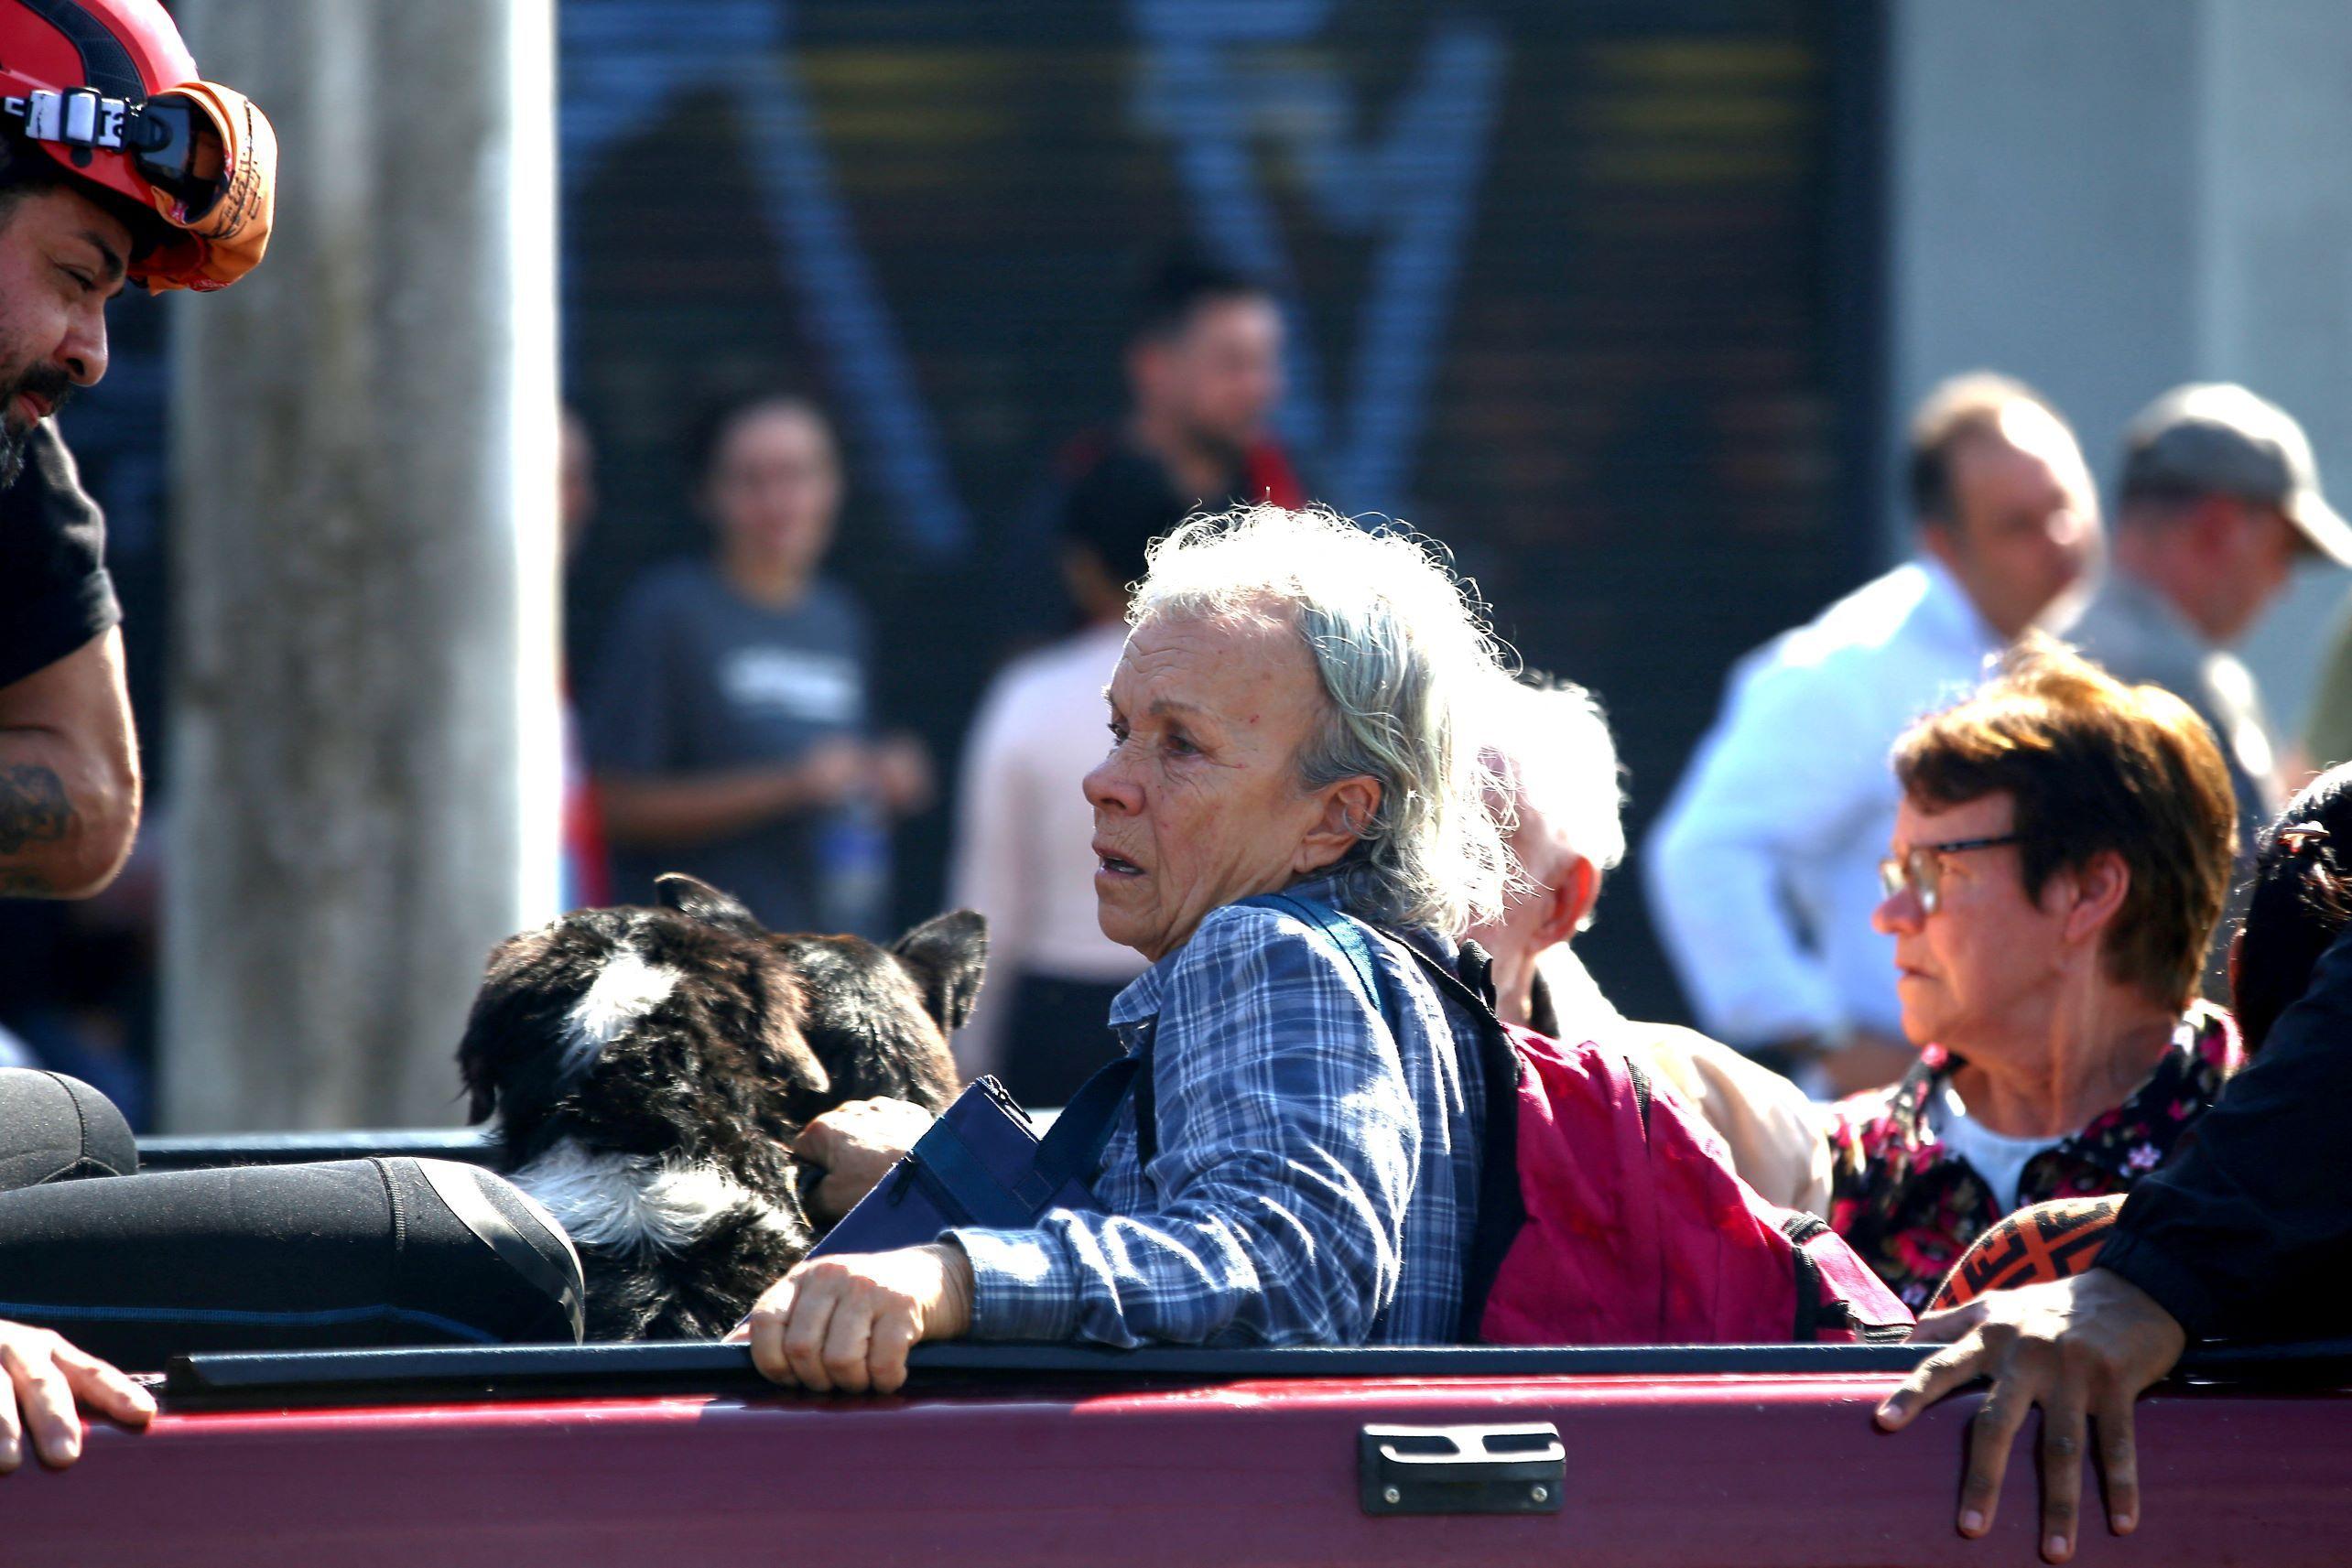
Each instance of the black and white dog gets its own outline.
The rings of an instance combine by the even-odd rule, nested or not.
[[[889,1096],[943,1109],[957,1089],[946,1036],[969,1015],[985,966],[985,920],[969,910],[938,916],[882,948],[857,937],[771,934],[737,901],[690,877],[671,874],[659,881],[660,907],[586,910],[505,941],[494,952],[457,1054],[475,1122],[495,1113],[501,1170],[559,1219],[580,1249],[588,1284],[588,1337],[598,1341],[723,1335],[811,1245],[814,1232],[801,1203],[801,1169],[787,1146],[810,1119],[850,1099]]]

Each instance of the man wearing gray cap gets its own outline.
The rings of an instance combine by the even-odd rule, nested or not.
[[[2285,586],[2296,556],[2308,552],[2352,567],[2352,531],[2324,498],[2310,443],[2293,416],[2239,384],[2195,383],[2166,393],[2142,412],[2128,428],[2110,574],[2098,594],[2065,635],[2120,679],[2156,684],[2184,698],[2213,727],[2228,763],[2239,806],[2241,856],[2281,802],[2277,756],[2251,672],[2228,650]]]

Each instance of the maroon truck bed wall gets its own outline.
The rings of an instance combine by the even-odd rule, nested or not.
[[[753,1390],[732,1358],[726,1390],[619,1392],[480,1397],[513,1379],[443,1376],[406,1392],[394,1383],[171,1390],[150,1433],[95,1432],[79,1465],[0,1479],[0,1522],[8,1563],[399,1564],[401,1568],[766,1562],[867,1565],[903,1563],[1501,1564],[2028,1564],[2037,1562],[2032,1465],[2015,1464],[1993,1537],[1969,1543],[1951,1528],[1970,1395],[1946,1402],[1898,1438],[1875,1433],[1869,1417],[1905,1352],[1854,1348],[1871,1370],[1481,1373],[1436,1357],[1430,1375],[1189,1378],[1056,1369],[961,1372],[934,1357],[905,1398],[835,1398]],[[2173,1385],[2142,1401],[2145,1523],[2126,1541],[2088,1527],[2076,1561],[2163,1564],[2352,1561],[2352,1400],[2337,1394]],[[1535,1428],[1490,1456],[1449,1461],[1441,1440],[1365,1436],[1366,1429]],[[1510,1512],[1414,1513],[1466,1504]]]

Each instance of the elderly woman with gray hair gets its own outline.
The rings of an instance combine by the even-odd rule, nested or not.
[[[1493,808],[1509,826],[1509,843],[1523,875],[1501,914],[1468,933],[1490,954],[1498,1016],[1565,1042],[1610,1044],[1635,1058],[1716,1130],[1738,1175],[1775,1205],[1828,1217],[1833,1169],[1820,1114],[1795,1084],[1693,1030],[1625,1017],[1602,990],[1570,944],[1591,922],[1605,877],[1623,858],[1622,789],[1616,744],[1597,700],[1580,687],[1512,685],[1501,692],[1490,714],[1486,758]]]
[[[1116,1000],[1109,1022],[1129,1050],[1148,1049],[1155,1152],[1143,1152],[1133,1108],[1122,1113],[1093,1188],[1106,1212],[1049,1211],[1033,1229],[957,1228],[926,1248],[807,1261],[765,1293],[747,1325],[755,1361],[770,1378],[818,1389],[894,1390],[914,1342],[935,1338],[1331,1345],[1449,1341],[1458,1336],[1463,1261],[1474,1227],[1483,1107],[1475,1023],[1450,1013],[1404,942],[1450,960],[1445,938],[1499,908],[1510,861],[1486,806],[1473,704],[1498,676],[1497,648],[1453,577],[1413,537],[1369,532],[1329,512],[1257,507],[1190,522],[1154,546],[1108,694],[1111,749],[1082,785],[1094,808],[1099,914],[1104,932],[1152,963]],[[819,1206],[846,1208],[922,1130],[921,1114],[872,1105],[812,1129],[802,1147],[832,1173]],[[1274,892],[1352,918],[1382,970],[1395,1028],[1332,938],[1296,914],[1241,902]]]

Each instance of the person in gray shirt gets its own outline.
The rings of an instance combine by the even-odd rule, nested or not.
[[[2308,438],[2291,415],[2240,385],[2196,383],[2166,393],[2138,416],[2127,432],[2112,570],[2097,595],[2063,635],[2121,680],[2162,686],[2188,702],[2216,731],[2238,795],[2241,857],[2281,803],[2280,762],[2253,676],[2229,650],[2286,585],[2295,556],[2307,552],[2352,567],[2352,530],[2325,500]]]
[[[685,871],[738,896],[771,928],[883,935],[889,913],[888,822],[928,805],[933,787],[927,756],[911,736],[877,737],[868,697],[869,642],[863,613],[847,591],[816,573],[833,534],[842,490],[837,447],[823,414],[803,398],[768,395],[732,404],[711,421],[702,451],[702,502],[717,536],[712,555],[656,568],[627,598],[602,661],[584,719],[620,898],[645,902],[658,873]]]

